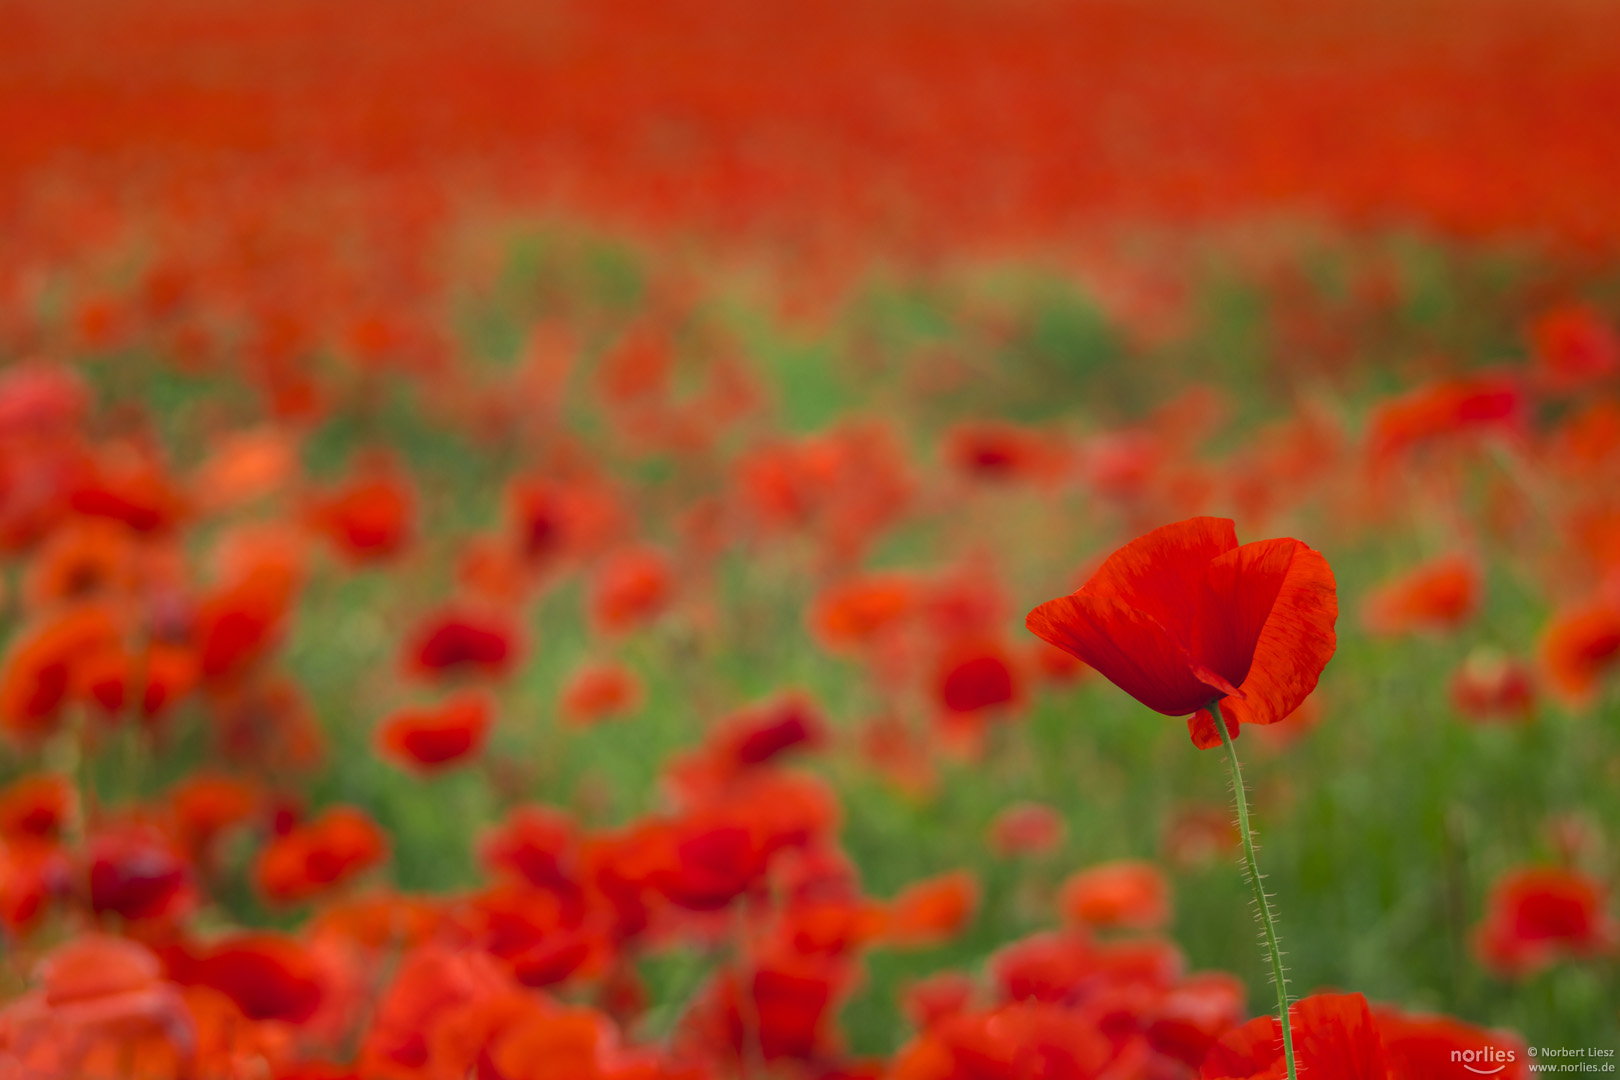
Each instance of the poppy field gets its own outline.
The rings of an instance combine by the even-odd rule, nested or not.
[[[1620,8],[1582,0],[1217,5],[1206,0],[818,3],[210,0],[20,0],[0,16],[0,858],[0,1080],[133,1077],[208,1080],[1394,1080],[1529,1075],[1570,1048],[1600,1074],[1620,1044],[1620,440]]]

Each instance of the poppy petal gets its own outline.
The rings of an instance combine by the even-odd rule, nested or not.
[[[1148,615],[1168,630],[1184,649],[1193,646],[1194,606],[1188,599],[1200,596],[1211,561],[1238,548],[1234,522],[1227,518],[1197,517],[1160,527],[1133,540],[1112,554],[1080,590],[1080,594],[1117,600]]]
[[[1222,707],[1240,723],[1270,724],[1288,717],[1316,687],[1320,673],[1334,653],[1336,645],[1335,625],[1338,608],[1334,575],[1323,555],[1298,541],[1276,540],[1248,546],[1257,548],[1290,545],[1293,549],[1277,593],[1259,633],[1252,664],[1241,686],[1243,697],[1226,699]],[[1262,551],[1253,565],[1268,568],[1280,555],[1275,551]],[[1254,617],[1245,600],[1239,607],[1246,618]]]
[[[1082,659],[1143,704],[1166,715],[1181,716],[1198,710],[1217,694],[1195,676],[1185,649],[1163,625],[1149,615],[1116,598],[1089,596],[1084,591],[1052,600],[1031,611],[1025,622],[1030,632]]]

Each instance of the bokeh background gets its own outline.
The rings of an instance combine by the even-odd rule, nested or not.
[[[1194,970],[1235,974],[1257,1014],[1270,995],[1233,852],[1224,762],[1189,745],[1185,729],[1045,649],[1021,625],[1029,607],[1077,587],[1108,551],[1148,528],[1200,513],[1234,517],[1241,539],[1292,535],[1325,552],[1340,582],[1340,650],[1299,715],[1240,739],[1296,992],[1333,988],[1552,1045],[1620,1047],[1613,923],[1620,715],[1608,667],[1620,654],[1620,6],[1596,0],[830,2],[15,0],[0,7],[0,544],[5,550],[0,901],[6,926],[0,1066],[17,1068],[41,959],[95,931],[140,942],[205,1032],[208,944],[259,927],[297,948],[314,1019],[266,1016],[240,1075],[374,1075],[395,977],[426,940],[510,962],[494,931],[464,925],[506,872],[487,839],[521,807],[546,806],[557,850],[690,822],[754,764],[819,808],[812,834],[715,913],[686,911],[651,883],[654,932],[590,931],[554,912],[560,877],[530,873],[516,918],[543,948],[588,937],[576,967],[527,978],[528,989],[614,1016],[615,1038],[728,1075],[1005,1076],[917,1065],[919,979],[960,972],[993,1001],[998,950],[1065,924],[1104,939],[1159,932]],[[839,888],[869,901],[876,927],[820,978],[803,1046],[747,1047],[776,1005],[744,1005],[732,1029],[699,1021],[749,941],[773,949],[801,849],[848,861]],[[293,897],[266,881],[265,855],[336,805],[359,811],[381,839]],[[1170,890],[1169,914],[1080,911],[1070,875],[1120,858],[1150,862]],[[462,752],[402,744],[391,719],[467,700],[488,719]],[[363,945],[332,928],[367,904],[434,913]],[[737,741],[786,717],[794,733],[777,757]],[[1192,1076],[1189,1063],[1157,1058],[1119,1076]],[[139,1054],[111,1054],[96,1069],[160,1076]]]

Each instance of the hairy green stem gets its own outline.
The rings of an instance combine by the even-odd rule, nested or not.
[[[1217,698],[1209,707],[1226,750],[1231,771],[1239,826],[1247,873],[1253,891],[1257,918],[1262,928],[1277,993],[1279,1015],[1288,1079],[1298,1080],[1291,1029],[1291,1018],[1286,979],[1274,915],[1258,868],[1245,787],[1236,750]]]

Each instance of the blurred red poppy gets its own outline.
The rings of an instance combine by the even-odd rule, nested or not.
[[[381,456],[362,462],[354,474],[336,489],[316,499],[309,509],[309,520],[341,553],[358,562],[372,562],[386,559],[398,553],[410,542],[415,522],[415,496],[401,467]]]
[[[1600,602],[1560,612],[1545,630],[1542,641],[1542,656],[1550,688],[1571,705],[1584,706],[1592,700],[1599,678],[1610,669],[1620,664],[1620,607]]]
[[[1463,555],[1450,555],[1426,563],[1378,589],[1367,598],[1364,621],[1370,630],[1383,634],[1395,634],[1414,629],[1453,629],[1465,622],[1478,610],[1482,586],[1480,570],[1473,560]]]
[[[1290,538],[1239,545],[1230,519],[1193,518],[1152,531],[1114,553],[1079,591],[1036,607],[1025,621],[1031,632],[1079,657],[1148,707],[1170,716],[1188,715],[1194,744],[1206,749],[1222,742],[1207,706],[1220,699],[1230,734],[1237,736],[1241,722],[1269,724],[1286,718],[1311,692],[1335,648],[1336,594],[1332,571],[1319,553]]]
[[[1323,1080],[1391,1080],[1388,1055],[1365,998],[1359,994],[1336,995],[1320,994],[1301,999],[1292,1006],[1290,1019],[1299,1074]],[[1200,1080],[1276,1080],[1286,1076],[1280,1025],[1276,1017],[1267,1015],[1255,1019],[1221,1037],[1205,1057],[1199,1074]]]
[[[968,871],[959,870],[915,883],[898,894],[890,904],[885,939],[892,943],[910,946],[930,946],[952,939],[964,930],[978,909],[980,889],[977,879]]]
[[[624,548],[607,556],[594,573],[591,584],[590,607],[593,623],[606,633],[619,633],[651,621],[664,611],[670,602],[675,588],[674,572],[666,555],[650,547]]]
[[[258,885],[265,898],[282,904],[309,900],[345,882],[386,859],[388,847],[385,835],[365,814],[356,808],[340,806],[275,838],[261,855],[255,872]]]
[[[1607,891],[1600,881],[1576,871],[1551,867],[1514,870],[1498,880],[1491,890],[1483,923],[1477,928],[1476,945],[1481,960],[1491,970],[1505,977],[1524,977],[1550,966],[1562,955],[1585,957],[1611,953],[1620,942],[1620,930],[1607,911]]]
[[[517,632],[505,618],[489,611],[449,608],[426,618],[408,641],[405,652],[407,670],[431,678],[470,674],[498,676],[506,674],[517,657]]]
[[[571,724],[584,726],[637,710],[642,698],[642,689],[633,672],[620,664],[590,664],[577,670],[563,689],[560,704],[561,715]]]
[[[1007,807],[992,820],[987,832],[987,838],[992,850],[1003,857],[1047,854],[1061,845],[1065,837],[1066,825],[1059,811],[1045,804],[1026,802]]]
[[[467,691],[448,698],[432,706],[401,709],[384,721],[377,733],[378,752],[405,767],[425,771],[448,767],[480,751],[494,722],[493,704],[486,692]]]
[[[1068,922],[1097,927],[1115,927],[1146,930],[1159,929],[1169,922],[1171,915],[1169,884],[1162,872],[1153,864],[1135,860],[1122,860],[1094,866],[1071,875],[1063,884],[1058,902],[1059,909]]]

